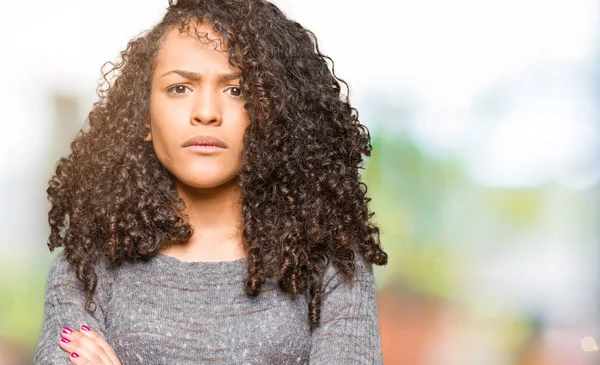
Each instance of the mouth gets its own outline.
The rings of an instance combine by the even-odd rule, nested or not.
[[[212,153],[219,152],[225,150],[225,148],[215,145],[206,145],[208,144],[201,145],[195,144],[197,145],[190,145],[185,147],[185,149],[192,151],[206,154],[208,153]]]
[[[210,147],[219,148],[223,149],[224,147],[220,145],[214,144],[194,144],[185,146],[186,148],[195,147]]]
[[[227,148],[227,145],[217,137],[213,136],[198,135],[191,138],[184,143],[182,147],[189,148],[219,148],[223,149]]]

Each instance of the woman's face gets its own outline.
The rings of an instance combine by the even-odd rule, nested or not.
[[[155,153],[160,161],[181,183],[194,188],[213,188],[224,184],[236,178],[241,168],[241,153],[244,132],[249,122],[249,116],[245,109],[239,86],[239,70],[229,64],[227,53],[215,48],[215,43],[209,43],[204,39],[198,40],[186,34],[180,34],[177,29],[171,29],[158,53],[151,87],[150,118],[146,125],[151,129],[145,141],[152,141]],[[195,147],[184,147],[186,141],[197,136],[209,136],[218,138],[225,144],[225,148]],[[221,38],[207,25],[200,25],[198,30],[209,33],[209,39]]]

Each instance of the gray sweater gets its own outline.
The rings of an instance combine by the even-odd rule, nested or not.
[[[281,291],[274,280],[270,279],[263,285],[261,294],[255,298],[247,296],[243,290],[247,259],[216,262],[186,262],[159,253],[148,261],[127,262],[111,270],[104,261],[96,267],[98,282],[94,299],[97,304],[96,313],[92,315],[85,311],[83,291],[62,250],[54,258],[47,280],[42,327],[34,358],[35,364],[71,364],[68,353],[59,348],[60,331],[66,326],[78,331],[81,324],[85,324],[101,334],[113,348],[123,365],[140,364],[371,364],[383,364],[376,306],[376,296],[372,266],[356,253],[356,275],[352,284],[339,282],[341,276],[331,262],[325,274],[320,326],[310,334],[308,315],[308,294],[293,297]]]

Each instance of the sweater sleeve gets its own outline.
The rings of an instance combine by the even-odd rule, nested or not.
[[[375,284],[372,268],[372,264],[366,261],[361,254],[355,252],[355,275],[351,281],[345,282],[340,281],[341,275],[331,263],[326,271],[324,279],[324,295],[321,308],[321,323],[313,332],[311,338],[310,365],[344,364],[370,364],[383,365],[383,358],[377,312]]]
[[[50,268],[46,284],[44,310],[41,332],[36,347],[34,361],[36,365],[43,364],[62,365],[73,364],[69,359],[69,354],[60,348],[58,344],[61,337],[62,328],[66,326],[79,332],[81,324],[86,324],[105,338],[105,330],[104,313],[109,296],[110,274],[105,263],[101,262],[94,267],[98,278],[94,298],[96,309],[93,315],[87,312],[84,307],[85,301],[85,295],[82,284],[75,275],[75,270],[67,261],[63,249],[55,257]]]

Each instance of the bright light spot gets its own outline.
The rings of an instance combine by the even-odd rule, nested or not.
[[[587,336],[589,337],[584,337],[581,341],[581,347],[584,351],[589,352],[595,351],[596,352],[598,351],[598,347],[594,338]]]

